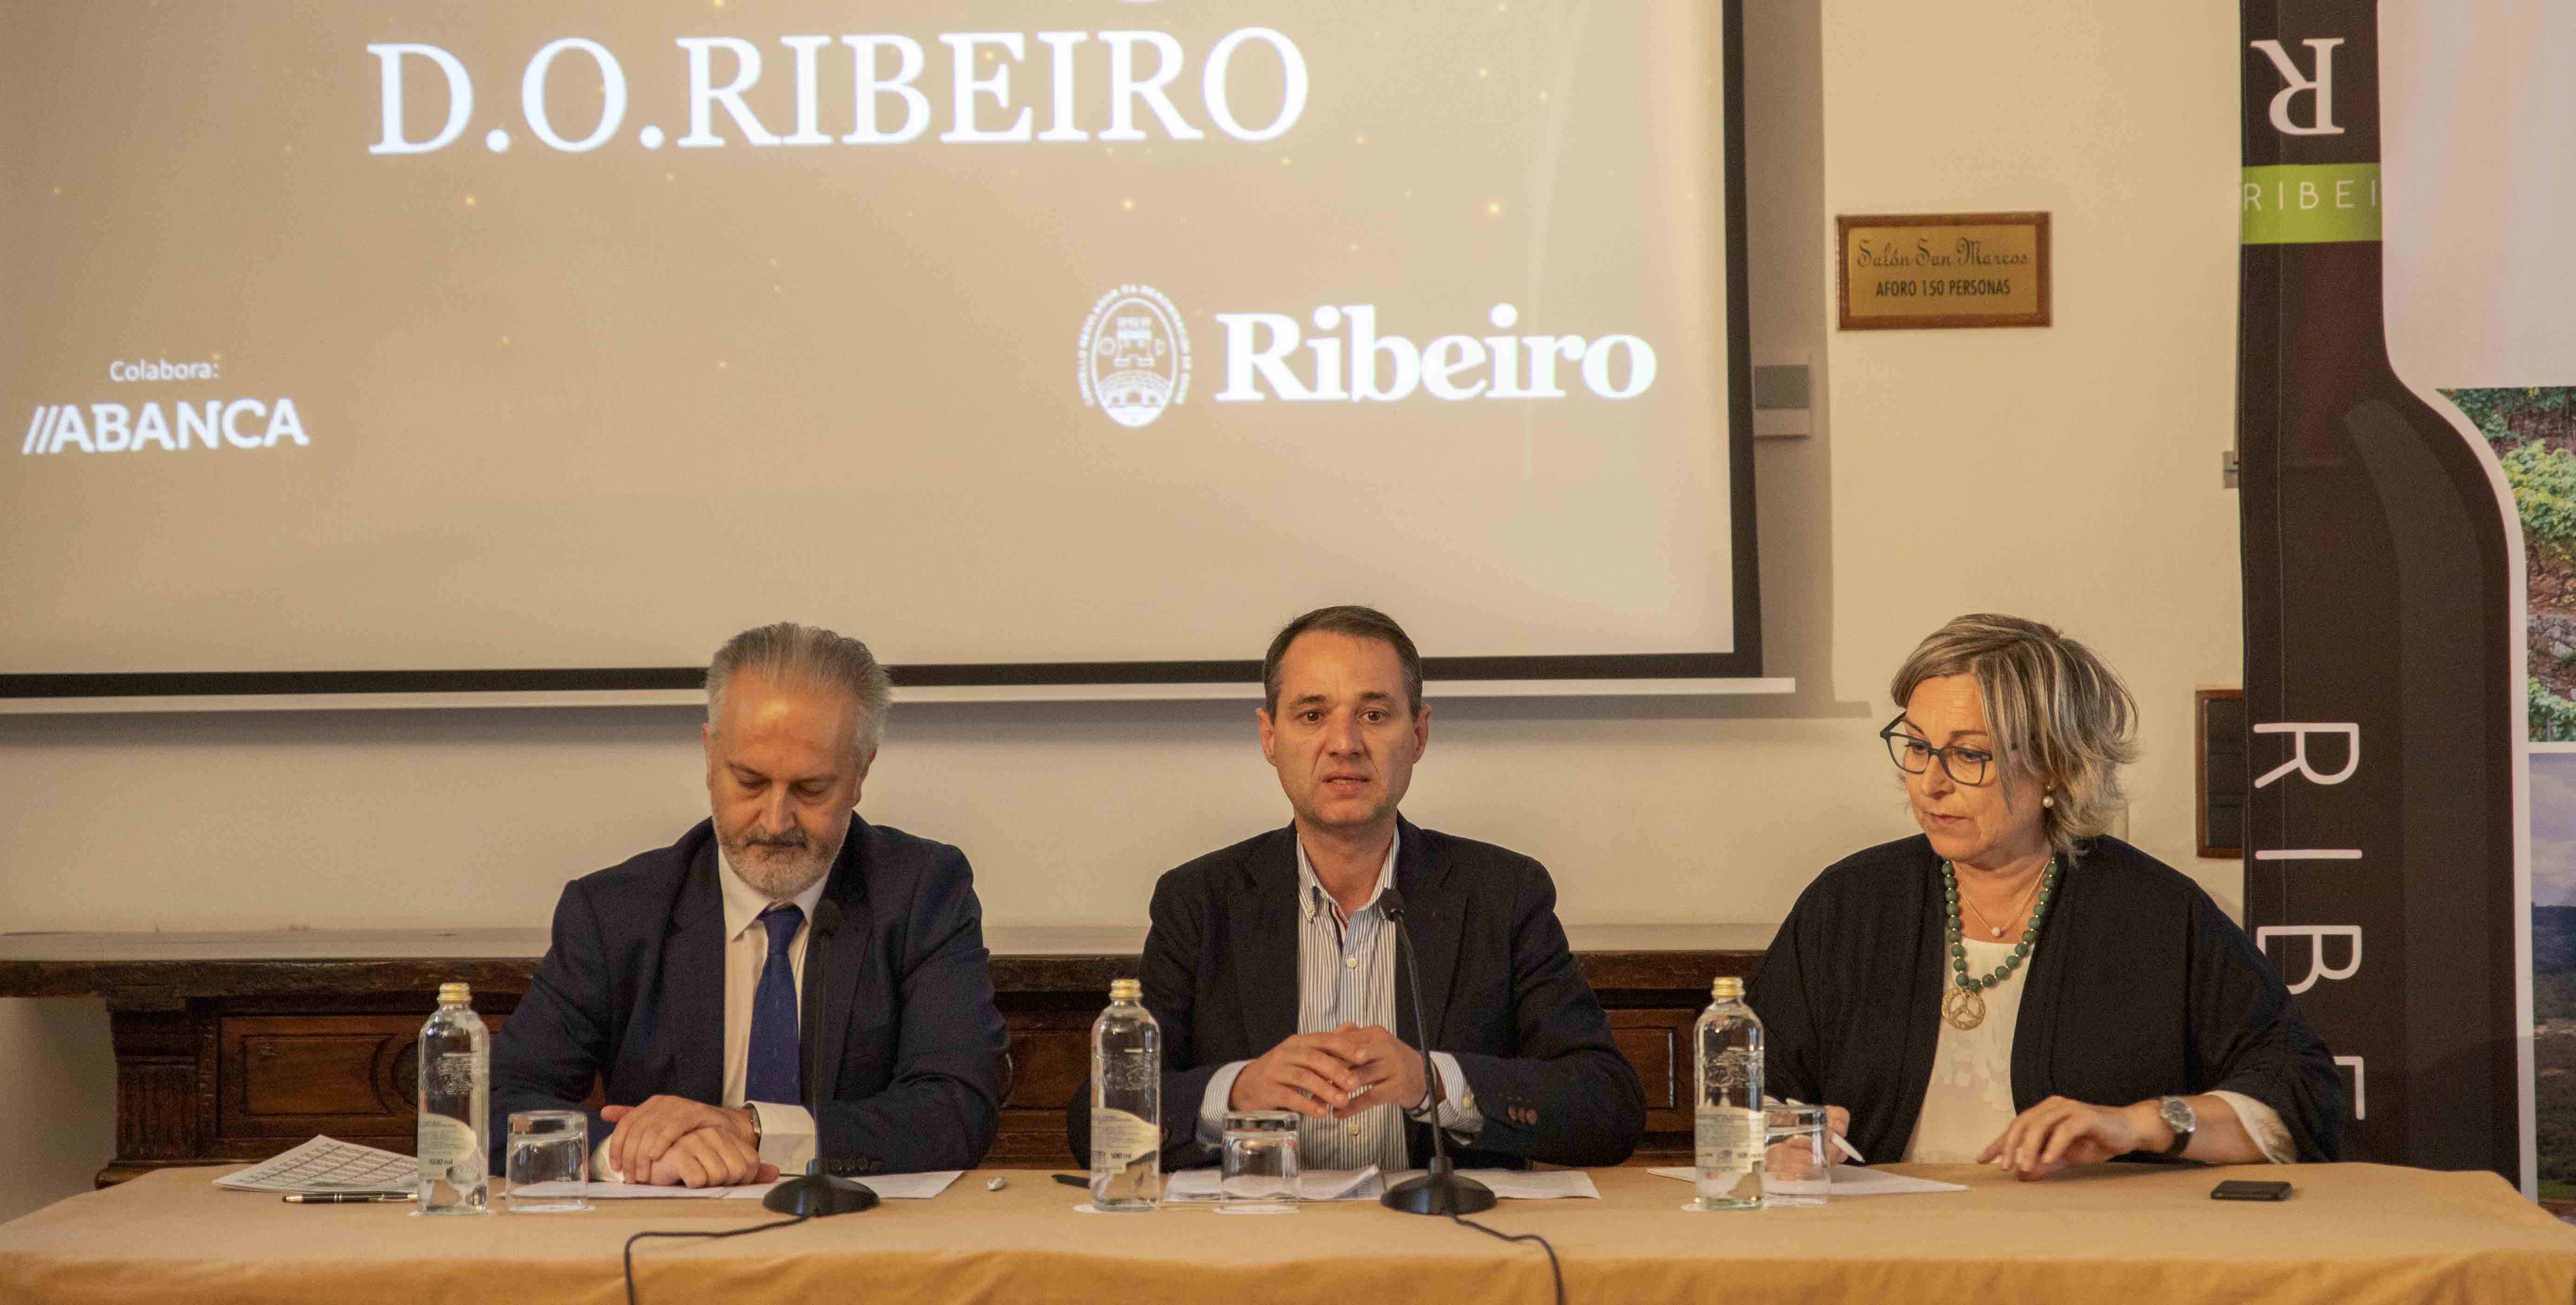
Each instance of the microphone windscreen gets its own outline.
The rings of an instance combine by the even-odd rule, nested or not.
[[[1378,900],[1382,915],[1391,921],[1404,919],[1405,915],[1405,904],[1402,895],[1398,889],[1390,884],[1380,895]]]
[[[842,921],[842,911],[838,903],[827,896],[817,901],[812,929],[819,934],[836,932]]]

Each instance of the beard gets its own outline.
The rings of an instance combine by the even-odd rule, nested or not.
[[[767,834],[754,830],[726,830],[719,826],[719,839],[728,863],[740,878],[775,901],[790,899],[823,877],[836,859],[847,830],[824,846],[808,838],[800,825],[778,834]]]

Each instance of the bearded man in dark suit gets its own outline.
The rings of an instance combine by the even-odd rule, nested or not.
[[[596,1079],[608,1104],[590,1114],[597,1175],[631,1182],[712,1186],[765,1180],[821,1152],[833,1174],[972,1168],[994,1139],[1007,1073],[1007,1038],[994,998],[970,867],[959,849],[860,820],[855,812],[891,695],[889,677],[863,644],[828,631],[783,623],[744,632],[719,650],[708,672],[709,714],[701,733],[712,813],[670,845],[569,883],[555,912],[552,939],[529,992],[493,1039],[492,1112],[580,1108]],[[807,991],[808,971],[822,973],[824,991]],[[498,1173],[504,1136],[495,1129],[493,1165]],[[820,1099],[806,1095],[820,1064]]]

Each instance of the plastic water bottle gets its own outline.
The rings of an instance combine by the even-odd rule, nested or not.
[[[438,1010],[421,1029],[418,1045],[418,1198],[421,1214],[488,1214],[488,1115],[489,1031],[471,1007],[469,985],[449,982],[440,986]]]
[[[1092,1029],[1091,1206],[1098,1211],[1132,1212],[1156,1210],[1162,1195],[1160,1156],[1162,1144],[1160,1086],[1162,1064],[1159,1024],[1141,1002],[1141,983],[1135,979],[1114,980],[1108,1005]]]
[[[1762,1208],[1762,1160],[1766,1139],[1766,1117],[1763,1107],[1764,1031],[1756,1014],[1744,1003],[1742,979],[1718,976],[1712,984],[1712,1002],[1696,1023],[1694,1034],[1697,1082],[1695,1117],[1696,1208],[1707,1211]]]

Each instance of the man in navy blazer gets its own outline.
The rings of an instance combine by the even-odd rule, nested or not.
[[[1435,1118],[1460,1166],[1617,1165],[1631,1154],[1646,1120],[1643,1088],[1567,947],[1546,869],[1526,855],[1415,826],[1396,811],[1430,735],[1417,652],[1393,620],[1367,607],[1333,607],[1303,615],[1280,632],[1265,659],[1265,708],[1257,714],[1263,749],[1292,805],[1294,823],[1180,865],[1158,881],[1140,973],[1145,1004],[1161,1024],[1163,1157],[1170,1167],[1210,1163],[1228,1110],[1281,1109],[1299,1114],[1301,1165],[1316,1170],[1424,1166]],[[1396,962],[1396,929],[1406,927],[1416,948],[1426,1029],[1416,1027],[1410,983]],[[1077,1160],[1090,1162],[1089,1085],[1068,1107],[1068,1138]],[[1399,899],[1405,911],[1400,923],[1385,908]]]
[[[835,1174],[972,1168],[993,1141],[1007,1073],[1007,1033],[995,1005],[970,867],[959,849],[858,820],[854,811],[891,694],[886,674],[861,643],[821,630],[785,624],[745,632],[720,650],[709,669],[709,720],[702,732],[713,815],[672,844],[567,884],[530,990],[493,1039],[494,1170],[500,1165],[509,1111],[580,1108],[597,1080],[608,1104],[589,1114],[599,1176],[702,1187],[763,1180],[820,1152]],[[825,1066],[820,1101],[805,1099],[812,1066]],[[807,990],[803,979],[821,950],[822,991]]]

